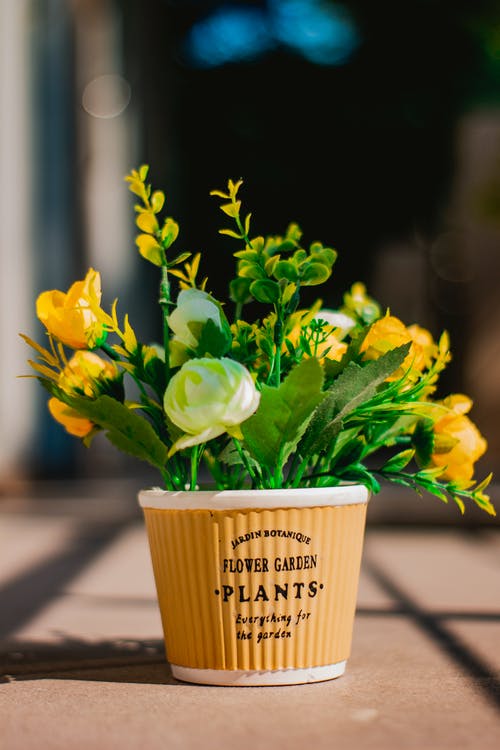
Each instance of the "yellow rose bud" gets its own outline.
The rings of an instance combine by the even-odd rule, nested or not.
[[[228,432],[234,435],[239,434],[238,426],[255,412],[260,400],[260,395],[248,370],[238,362],[225,358],[220,359],[200,358],[187,361],[170,381],[165,393],[164,407],[169,419],[186,434],[175,443],[171,452],[202,443]]]
[[[79,415],[76,411],[69,407],[61,401],[53,397],[48,402],[48,408],[53,418],[58,422],[63,425],[68,433],[79,438],[83,438],[90,434],[94,427],[93,423],[89,420]]]
[[[77,351],[63,370],[59,378],[58,384],[67,394],[82,395],[92,398],[97,398],[106,388],[107,384],[118,379],[121,375],[113,362],[102,359],[92,352],[86,351]]]
[[[398,379],[410,370],[410,376],[417,374],[430,365],[436,352],[436,346],[429,332],[418,326],[412,326],[408,328],[397,318],[389,314],[373,323],[361,345],[360,350],[364,355],[364,360],[374,360],[391,350],[407,343],[411,343],[409,352],[399,369],[386,380],[391,381]]]
[[[448,410],[433,424],[434,436],[434,452],[430,458],[430,465],[444,468],[442,478],[452,481],[465,480],[472,480],[474,473],[474,464],[485,452],[487,448],[487,443],[475,425],[466,415],[472,405],[472,401],[467,396],[460,394],[454,394],[440,402]]]
[[[415,324],[406,327],[413,342],[413,347],[415,354],[415,359],[412,367],[421,371],[426,368],[429,368],[437,354],[437,346],[433,338],[431,333],[427,330]]]
[[[90,268],[84,280],[75,282],[66,293],[56,290],[46,291],[39,295],[36,304],[37,316],[46,328],[48,332],[64,344],[74,349],[81,349],[94,348],[102,343],[106,336],[105,330],[96,313],[100,305],[101,293],[100,274]]]

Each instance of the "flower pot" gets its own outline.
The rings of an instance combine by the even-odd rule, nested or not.
[[[332,488],[274,490],[171,492],[152,489],[138,493],[147,529],[168,658],[175,678],[188,682],[224,685],[271,685],[313,682],[339,677],[344,671],[350,652],[366,514],[369,493],[364,486],[349,485]]]

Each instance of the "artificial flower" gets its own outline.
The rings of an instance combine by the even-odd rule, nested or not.
[[[176,367],[184,363],[189,357],[189,351],[197,348],[202,330],[210,319],[218,331],[223,335],[228,337],[229,341],[231,336],[229,326],[220,304],[207,292],[195,288],[191,288],[180,291],[174,311],[168,317],[168,324],[174,335],[170,343],[170,366]]]
[[[92,432],[95,426],[91,421],[81,415],[76,411],[55,397],[48,400],[48,408],[53,418],[58,422],[63,425],[68,433],[79,438],[85,438]]]
[[[115,383],[121,379],[121,375],[114,362],[101,358],[93,352],[78,350],[73,356],[60,374],[58,385],[67,393],[73,395],[82,395],[92,398],[96,398],[101,394],[111,389]]]
[[[453,394],[439,402],[446,410],[445,413],[436,420],[433,426],[434,438],[434,450],[430,457],[430,465],[444,468],[441,478],[453,481],[471,480],[474,473],[474,464],[486,451],[487,443],[474,423],[466,415],[472,407],[472,402],[470,398],[462,394]]]
[[[101,282],[99,273],[90,267],[84,280],[75,282],[70,288],[67,293],[57,290],[46,291],[40,294],[36,303],[37,316],[44,325],[49,333],[64,344],[74,349],[92,349],[99,346],[106,339],[106,332],[103,323],[99,320],[98,311],[101,299]]]
[[[406,374],[411,378],[415,378],[424,368],[429,366],[436,348],[430,333],[419,326],[406,327],[403,322],[394,316],[388,314],[373,323],[362,342],[360,349],[364,360],[375,360],[392,349],[405,344],[410,344],[409,352],[402,365],[386,380],[391,381],[401,378]]]
[[[241,435],[238,426],[255,412],[259,404],[260,395],[248,370],[238,362],[227,358],[218,359],[200,358],[187,361],[170,381],[165,393],[164,402],[165,412],[174,424],[187,434],[175,442],[174,451],[203,443],[227,432],[236,436]]]

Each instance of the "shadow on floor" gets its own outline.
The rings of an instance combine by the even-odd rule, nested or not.
[[[23,642],[15,642],[4,644],[0,658],[0,682],[51,679],[68,679],[109,682],[183,685],[173,678],[170,667],[165,658],[163,642],[159,640],[151,641],[141,641],[127,640],[91,642],[61,636],[60,642],[50,644]]]

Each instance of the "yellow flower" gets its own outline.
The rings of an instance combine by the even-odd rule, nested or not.
[[[119,379],[120,374],[116,366],[113,362],[102,359],[92,352],[86,351],[77,351],[61,373],[57,384],[67,393],[73,395],[82,395],[92,398],[96,398],[107,389],[107,384]]]
[[[361,345],[360,350],[364,355],[364,360],[375,360],[387,352],[406,343],[411,343],[409,353],[400,367],[386,380],[391,381],[398,379],[409,371],[410,377],[414,376],[430,365],[437,350],[431,335],[428,331],[415,325],[408,328],[397,318],[388,314],[374,323],[373,323]]]
[[[473,422],[466,415],[472,405],[471,399],[461,394],[453,394],[439,403],[446,408],[446,412],[433,424],[434,436],[434,451],[430,458],[430,464],[444,469],[442,477],[451,481],[472,480],[474,473],[474,464],[485,452],[487,448],[487,443]]]
[[[414,368],[420,371],[431,366],[433,360],[437,356],[438,348],[430,332],[416,324],[406,327],[412,339],[415,356],[415,360],[413,364]]]
[[[37,316],[44,325],[48,332],[64,344],[74,349],[93,349],[104,341],[106,334],[103,323],[99,319],[97,314],[101,298],[101,291],[100,274],[90,268],[84,280],[75,282],[66,293],[56,290],[46,291],[39,295],[36,304]]]
[[[54,419],[65,427],[68,433],[79,438],[83,438],[90,434],[94,427],[93,423],[89,420],[81,416],[74,410],[58,399],[54,397],[48,401],[48,407],[51,414]]]
[[[368,295],[365,285],[360,282],[353,284],[350,290],[344,294],[344,305],[341,311],[351,315],[352,313],[366,323],[371,323],[380,317],[381,313],[380,305],[372,298]]]

